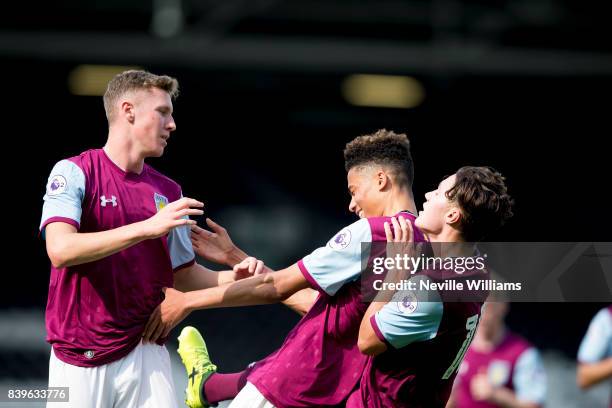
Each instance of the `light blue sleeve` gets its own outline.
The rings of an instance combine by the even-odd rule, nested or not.
[[[346,283],[358,278],[363,270],[362,259],[368,260],[369,250],[362,254],[362,242],[371,243],[372,236],[370,225],[367,219],[361,219],[338,232],[324,247],[320,247],[297,263],[308,281],[318,289],[320,288],[328,294],[333,295]]]
[[[592,320],[586,334],[581,343],[578,354],[578,360],[583,363],[594,363],[612,355],[612,319],[609,310],[606,308],[599,311]]]
[[[433,339],[437,334],[443,314],[443,304],[437,291],[427,291],[426,296],[427,301],[418,300],[426,297],[422,293],[417,296],[419,281],[430,280],[424,276],[415,276],[408,281],[416,282],[417,291],[401,291],[396,293],[391,301],[374,315],[376,327],[374,329],[380,339],[381,335],[388,343],[396,349],[404,347],[412,343]]]
[[[175,269],[181,266],[189,263],[195,259],[195,254],[191,243],[190,234],[191,228],[188,225],[177,227],[171,230],[168,236],[168,247],[172,264],[172,268]],[[183,198],[182,193],[180,198]],[[185,218],[190,218],[186,216]]]
[[[192,261],[196,258],[193,249],[190,238],[190,226],[180,226],[171,230],[168,236],[168,247],[172,263],[172,268],[175,269]]]
[[[513,384],[517,399],[521,401],[530,402],[537,404],[544,404],[547,390],[547,384],[546,373],[539,352],[534,348],[529,348],[522,353],[517,360],[514,370],[513,379]]]
[[[40,229],[44,237],[44,228],[49,221],[54,218],[61,218],[71,220],[76,224],[77,230],[80,225],[82,210],[82,204],[85,193],[85,176],[81,168],[74,163],[68,160],[62,160],[56,164],[52,170],[47,183],[40,225]]]

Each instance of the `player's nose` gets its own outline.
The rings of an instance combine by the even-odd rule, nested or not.
[[[357,213],[357,205],[354,199],[352,198],[349,205],[349,211],[355,213]]]
[[[171,115],[170,118],[166,125],[166,128],[170,131],[175,131],[176,129],[176,124],[173,117]]]

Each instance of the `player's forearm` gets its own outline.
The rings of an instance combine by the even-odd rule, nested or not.
[[[190,311],[204,309],[222,307],[232,307],[265,304],[276,303],[282,301],[291,294],[282,291],[275,285],[273,273],[266,273],[253,277],[211,288],[199,291],[190,292],[185,294],[187,307]]]
[[[515,393],[511,390],[507,388],[503,387],[499,387],[494,390],[492,395],[489,401],[494,404],[502,408],[538,408],[540,405],[531,402],[521,401],[517,399]]]
[[[612,377],[612,357],[611,357],[596,363],[580,363],[578,367],[577,376],[577,383],[580,388],[585,389],[601,382],[608,378]]]
[[[387,348],[385,343],[381,342],[373,328],[371,322],[371,317],[383,307],[387,303],[383,302],[371,302],[361,322],[360,327],[358,341],[358,347],[363,354],[374,356],[384,352]]]
[[[89,233],[67,232],[55,237],[51,240],[47,239],[47,251],[52,262],[55,267],[66,267],[78,265],[102,259],[134,245],[146,239],[145,230],[141,222],[128,225],[111,230]]]
[[[279,272],[267,272],[217,287],[212,288],[201,291],[190,292],[185,294],[185,307],[190,311],[201,309],[221,307],[230,307],[277,303],[283,301],[296,292],[309,286],[295,265]]]
[[[195,263],[193,265],[176,271],[174,275],[174,285],[175,289],[185,292],[204,289],[216,286],[218,286],[220,272],[216,272]]]
[[[217,277],[216,286],[220,286],[224,285],[229,284],[235,281],[235,273],[231,270],[226,270],[228,271],[223,271],[217,272]]]
[[[295,293],[288,298],[281,302],[282,303],[302,316],[307,313],[315,302],[318,296],[318,292],[311,288],[307,288],[299,291]]]
[[[233,268],[233,266],[241,262],[248,257],[248,255],[238,247],[234,246],[232,250],[227,254],[226,259],[226,263],[225,263],[228,267]]]

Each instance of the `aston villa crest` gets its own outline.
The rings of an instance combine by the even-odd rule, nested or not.
[[[154,198],[157,211],[158,212],[162,209],[169,203],[168,198],[160,194],[156,193],[154,193]]]

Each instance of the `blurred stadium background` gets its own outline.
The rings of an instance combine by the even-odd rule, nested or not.
[[[107,129],[100,95],[109,76],[129,65],[178,77],[182,92],[174,107],[178,127],[163,157],[149,163],[181,183],[185,194],[205,201],[207,215],[227,227],[235,242],[273,267],[287,266],[323,243],[338,229],[351,222],[342,156],[343,145],[356,136],[384,127],[409,134],[416,166],[416,193],[419,207],[424,193],[445,175],[466,164],[491,165],[506,175],[517,204],[515,219],[495,239],[513,241],[609,241],[609,152],[604,143],[610,132],[609,109],[612,86],[612,30],[609,5],[573,0],[290,0],[207,0],[99,1],[66,0],[4,4],[0,28],[0,56],[3,89],[4,201],[6,208],[4,286],[0,300],[0,384],[46,384],[49,347],[44,341],[44,320],[49,264],[37,230],[46,178],[55,161],[104,144]],[[549,375],[549,405],[553,407],[606,407],[609,384],[583,394],[575,387],[575,354],[591,317],[603,305],[594,303],[514,304],[507,322],[543,350]],[[202,329],[214,359],[224,371],[238,370],[275,349],[299,317],[279,305],[195,313],[186,322]],[[180,365],[176,365],[178,390],[184,383]]]

